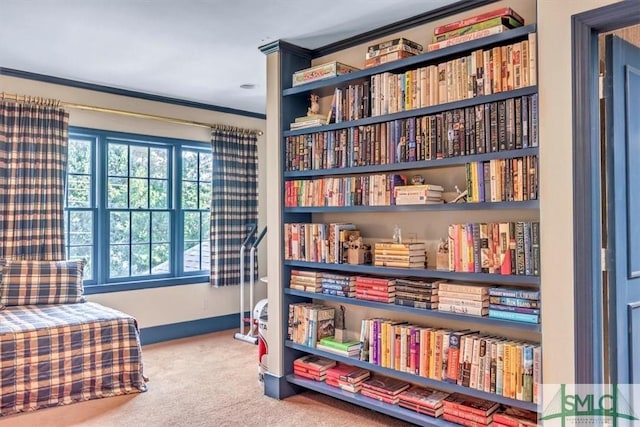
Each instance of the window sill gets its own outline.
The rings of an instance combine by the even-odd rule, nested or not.
[[[171,278],[152,280],[145,280],[114,283],[84,285],[84,294],[89,295],[106,293],[127,291],[145,289],[162,288],[162,287],[186,285],[209,282],[211,276],[207,275],[201,275],[197,276],[191,276],[175,278]]]

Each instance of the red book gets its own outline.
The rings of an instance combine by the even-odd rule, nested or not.
[[[524,25],[524,19],[512,9],[509,7],[505,7],[494,10],[477,15],[440,26],[434,29],[434,35],[439,35],[447,32],[453,30],[478,23],[495,17],[504,16],[510,16],[517,21]]]
[[[367,389],[384,395],[394,396],[399,394],[411,386],[408,382],[398,379],[382,376],[376,376],[366,380],[362,383],[363,389]]]
[[[324,375],[320,376],[321,375],[318,375],[294,368],[294,375],[299,376],[317,381],[324,381],[325,377]]]
[[[442,406],[442,402],[449,394],[449,393],[437,390],[434,390],[418,386],[412,386],[411,388],[401,393],[399,397],[403,401],[424,407],[434,409],[438,408]]]
[[[495,402],[483,399],[465,395],[458,393],[453,393],[444,399],[443,403],[445,407],[445,414],[449,408],[456,411],[461,411],[471,413],[485,417],[487,417],[497,410],[500,405]]]
[[[493,414],[493,419],[494,423],[497,423],[511,427],[522,427],[537,426],[537,414],[531,411],[510,407],[508,407]]]
[[[491,424],[491,422],[487,423],[479,423],[474,421],[468,420],[449,414],[445,412],[443,415],[443,419],[466,427],[486,427]]]
[[[366,285],[370,285],[384,287],[395,286],[395,280],[386,278],[382,278],[362,276],[356,276],[356,284],[359,285],[361,284]]]

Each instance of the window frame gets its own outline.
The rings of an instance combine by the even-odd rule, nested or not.
[[[184,271],[183,256],[176,256],[184,253],[183,221],[184,217],[181,198],[182,190],[182,150],[211,153],[210,143],[191,140],[89,128],[69,126],[69,139],[76,139],[92,140],[92,183],[91,194],[93,206],[91,210],[94,216],[93,232],[94,236],[94,245],[92,249],[94,279],[84,281],[85,294],[94,294],[210,282],[210,271]],[[135,209],[107,208],[108,187],[107,152],[109,143],[120,142],[127,145],[141,145],[147,147],[168,147],[168,196],[169,208],[160,210],[169,212],[171,226],[170,273],[159,275],[146,275],[108,278],[110,251],[99,248],[110,248],[109,225],[109,213],[118,210],[135,212]],[[65,204],[65,218],[70,209]],[[69,242],[65,240],[65,251],[69,246]],[[65,230],[65,238],[69,235],[69,230]],[[152,212],[152,207],[142,210]]]

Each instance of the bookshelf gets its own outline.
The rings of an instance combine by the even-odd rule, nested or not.
[[[539,155],[537,146],[447,157],[352,166],[290,170],[287,165],[287,138],[309,135],[438,114],[538,94],[536,85],[445,103],[309,128],[289,130],[289,125],[295,117],[302,115],[308,106],[307,98],[313,91],[328,99],[335,88],[366,81],[381,73],[399,73],[463,56],[479,49],[487,49],[528,39],[537,29],[533,24],[481,39],[319,81],[291,87],[291,74],[310,65],[313,58],[310,52],[285,43],[280,46],[280,86],[279,103],[281,111],[279,140],[281,161],[282,202],[279,209],[281,243],[285,239],[283,224],[351,221],[360,227],[361,222],[373,221],[368,231],[401,221],[404,229],[410,230],[410,224],[425,215],[434,218],[434,231],[425,240],[436,240],[437,235],[447,234],[442,224],[447,222],[500,221],[539,221],[539,199],[529,200],[450,204],[358,206],[288,206],[284,203],[286,183],[290,181],[320,179],[328,177],[360,176],[377,173],[436,173],[438,177],[460,173],[469,162],[485,162]],[[420,425],[456,425],[441,419],[436,419],[356,394],[346,392],[325,384],[292,375],[292,361],[306,354],[314,354],[367,369],[374,373],[395,377],[418,385],[490,400],[518,408],[537,411],[537,404],[388,368],[370,362],[337,355],[287,340],[288,305],[310,301],[336,306],[342,305],[357,318],[367,317],[372,313],[389,318],[401,319],[436,327],[451,323],[510,338],[540,343],[541,325],[423,309],[291,289],[288,285],[292,269],[316,270],[325,272],[370,275],[389,278],[408,277],[415,279],[443,279],[482,285],[499,285],[532,290],[540,290],[540,277],[532,275],[506,275],[437,270],[433,268],[418,269],[377,267],[370,265],[338,264],[287,259],[281,246],[280,267],[282,284],[279,298],[279,335],[283,337],[278,347],[284,371],[279,380],[265,386],[266,395],[282,398],[304,389],[310,389]],[[346,326],[353,331],[359,330],[356,320]],[[380,231],[378,239],[391,237]]]

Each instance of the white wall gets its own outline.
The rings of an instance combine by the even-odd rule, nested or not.
[[[240,308],[238,285],[216,289],[205,283],[92,295],[88,299],[126,312],[136,317],[141,328],[150,327],[238,313]],[[260,119],[120,96],[0,75],[0,91],[14,94],[47,97],[57,99],[67,103],[74,103],[216,124],[220,124],[265,131],[265,121]],[[210,129],[160,121],[68,108],[70,126],[76,126],[198,141],[210,143]],[[259,224],[261,229],[266,223],[266,179],[266,139],[264,135],[258,137],[259,179]],[[260,276],[266,275],[267,269],[265,244],[259,250]],[[266,285],[257,282],[255,301],[266,297]],[[244,296],[247,302],[249,293],[247,288]],[[245,310],[249,310],[249,304],[245,302]]]
[[[538,0],[538,29],[540,124],[540,155],[541,233],[541,265],[543,321],[543,383],[573,383],[575,376],[574,320],[573,269],[573,245],[572,160],[572,77],[571,16],[616,2],[611,0],[596,0],[566,1]]]

